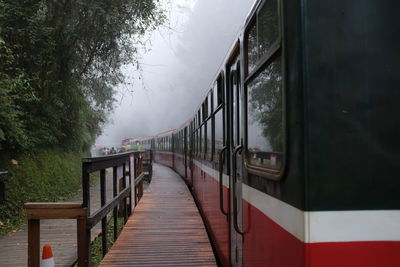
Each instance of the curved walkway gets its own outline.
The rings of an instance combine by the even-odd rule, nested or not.
[[[209,267],[216,266],[215,258],[201,217],[190,192],[180,176],[172,170],[166,167],[154,163],[152,181],[133,213],[130,217],[118,239],[99,266],[107,267],[114,266],[124,266],[128,267],[135,266],[205,266]]]

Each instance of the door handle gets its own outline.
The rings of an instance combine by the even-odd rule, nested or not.
[[[234,150],[232,154],[233,158],[232,164],[233,170],[233,189],[232,187],[233,193],[233,211],[234,227],[235,231],[241,235],[245,235],[245,232],[241,231],[241,230],[238,224],[238,214],[237,195],[237,187],[236,189],[237,181],[237,164],[236,155],[243,149],[243,145],[238,145]]]
[[[223,200],[223,167],[225,159],[224,155],[223,157],[225,151],[227,148],[227,146],[224,146],[219,153],[219,189],[220,205],[220,209],[222,213],[226,216],[228,216],[228,211],[227,213],[224,209]]]

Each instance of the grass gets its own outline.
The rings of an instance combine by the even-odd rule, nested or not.
[[[0,170],[7,170],[10,174],[10,178],[6,182],[5,193],[6,199],[5,203],[0,204],[0,237],[17,230],[26,223],[26,217],[23,205],[26,202],[34,202],[41,201],[45,202],[60,201],[64,201],[76,195],[81,186],[81,158],[85,155],[71,152],[66,152],[56,149],[48,149],[29,154],[25,154],[13,159],[1,159],[1,163]]]
[[[98,266],[103,258],[102,251],[102,234],[100,234],[92,243],[90,253],[91,251],[91,266],[94,267]],[[115,241],[113,233],[114,221],[112,216],[111,218],[108,222],[107,227],[107,251],[111,248]],[[121,232],[124,224],[124,218],[122,217],[118,217],[118,237]],[[76,267],[78,266],[76,262],[73,266]]]

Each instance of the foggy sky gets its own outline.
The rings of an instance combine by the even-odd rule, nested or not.
[[[167,6],[169,10],[169,22],[151,35],[148,47],[150,51],[140,53],[142,70],[141,75],[135,67],[127,66],[124,70],[128,82],[118,87],[116,97],[117,101],[115,111],[110,116],[110,122],[103,128],[103,133],[95,143],[105,146],[119,146],[123,138],[136,137],[155,135],[161,132],[177,128],[189,119],[193,117],[215,77],[225,57],[233,43],[246,16],[250,10],[254,0],[175,0]]]

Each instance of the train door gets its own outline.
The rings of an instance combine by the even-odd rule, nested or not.
[[[240,60],[239,62],[238,51],[236,57],[232,59],[231,63],[228,67],[228,90],[229,114],[228,118],[230,119],[229,129],[230,135],[230,145],[229,149],[231,157],[230,158],[230,180],[231,188],[230,192],[231,214],[230,222],[231,242],[231,266],[242,267],[242,247],[243,241],[241,229],[242,225],[242,173],[242,155],[241,153],[243,145],[242,112],[242,94],[240,68]],[[239,44],[237,49],[234,50],[239,51]]]

